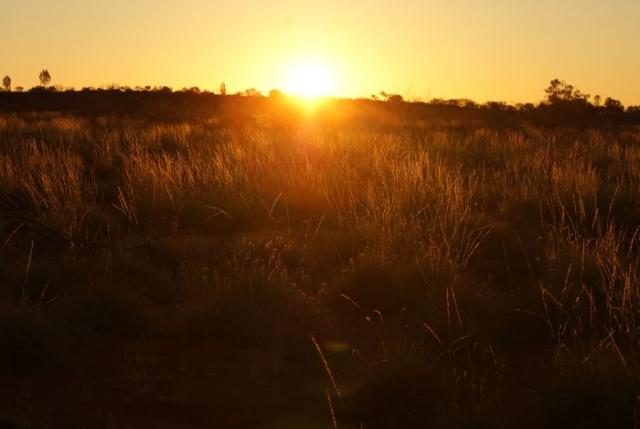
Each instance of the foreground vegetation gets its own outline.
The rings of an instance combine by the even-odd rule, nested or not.
[[[20,427],[338,427],[354,428],[469,427],[633,427],[637,422],[639,322],[640,132],[632,128],[572,129],[534,127],[438,126],[424,122],[349,122],[303,114],[286,123],[268,115],[239,122],[217,117],[171,123],[119,117],[77,117],[70,114],[22,114],[0,116],[0,415]]]

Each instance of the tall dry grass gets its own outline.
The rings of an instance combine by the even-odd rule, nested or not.
[[[380,362],[410,361],[417,372],[438,385],[425,396],[452,395],[444,410],[457,417],[474,398],[488,398],[496,410],[509,404],[509,395],[492,397],[492,388],[523,389],[516,380],[523,374],[538,374],[539,391],[574,392],[537,411],[543,423],[557,412],[555,405],[593,391],[576,387],[579,383],[602,386],[621,368],[630,392],[635,395],[640,304],[638,281],[640,208],[640,134],[637,130],[439,129],[413,125],[378,130],[307,122],[297,127],[276,127],[269,124],[225,127],[218,122],[164,124],[112,119],[86,119],[51,115],[0,119],[0,188],[3,300],[6,305],[26,300],[29,306],[74,299],[77,290],[108,282],[131,286],[146,298],[161,295],[188,314],[203,295],[223,317],[183,317],[174,329],[195,329],[189,323],[234,325],[247,339],[255,336],[249,319],[270,327],[267,343],[288,344],[277,331],[292,321],[283,315],[290,301],[295,312],[328,318],[319,325],[300,316],[305,325],[290,332],[306,342],[307,328],[321,335],[348,338],[367,371],[382,371],[395,395],[408,381],[393,380],[397,364],[379,370]],[[83,273],[58,280],[56,266],[47,268],[48,261],[71,260]],[[406,411],[401,400],[388,414],[390,428]],[[376,428],[370,404],[363,403],[359,419]],[[632,419],[635,405],[615,402],[612,409]],[[443,424],[437,417],[425,419],[414,409],[415,419],[397,421]],[[414,362],[417,355],[437,362],[440,370]],[[160,270],[173,280],[168,285],[151,274]],[[476,419],[497,418],[473,407]],[[281,314],[269,315],[262,306],[272,306]],[[420,397],[405,402],[419,409]],[[376,395],[386,389],[375,383]],[[234,309],[256,315],[234,314]],[[144,284],[150,278],[160,286]]]

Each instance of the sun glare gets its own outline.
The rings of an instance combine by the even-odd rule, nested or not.
[[[284,90],[291,95],[307,98],[315,98],[332,95],[335,90],[334,80],[331,70],[325,65],[313,62],[305,62],[296,65],[290,69]]]

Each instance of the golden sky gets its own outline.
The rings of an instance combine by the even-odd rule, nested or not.
[[[223,80],[231,93],[253,87],[263,91],[290,86],[291,73],[301,64],[319,64],[331,73],[331,91],[340,96],[366,96],[383,91],[399,93],[410,99],[469,98],[479,101],[500,100],[511,102],[540,101],[547,82],[556,76],[573,84],[584,92],[617,98],[628,104],[640,104],[640,0],[302,0],[109,0],[0,0],[0,74],[12,76],[14,86],[34,87],[40,69],[50,69],[53,84],[78,87],[116,83],[123,85],[166,85],[176,88],[195,86],[216,90]]]

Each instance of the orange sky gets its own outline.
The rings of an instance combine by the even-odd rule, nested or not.
[[[640,0],[394,0],[327,0],[315,2],[300,0],[225,0],[3,0],[0,6],[0,39],[4,48],[0,60],[0,74],[12,76],[14,86],[36,86],[39,70],[48,68],[55,84],[79,87],[117,83],[123,85],[167,85],[176,88],[191,86],[217,90],[223,80],[232,92],[254,87],[266,92],[273,88],[287,88],[292,70],[302,63],[320,64],[332,73],[331,92],[341,96],[368,96],[379,91],[398,92],[409,98],[471,98],[476,100],[539,101],[549,80],[556,77],[569,81],[585,92],[618,98],[628,105],[640,103]]]

